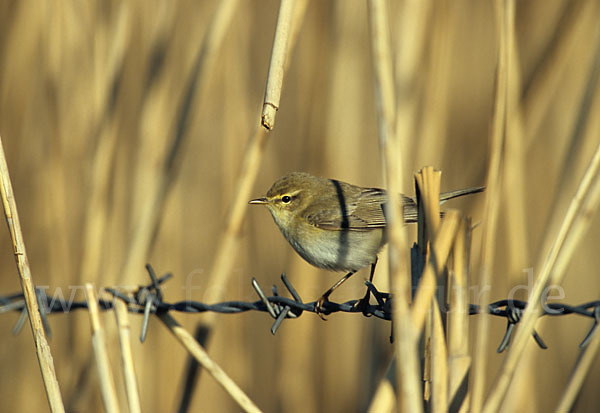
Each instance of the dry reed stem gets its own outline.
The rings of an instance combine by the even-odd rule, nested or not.
[[[454,400],[462,382],[468,372],[471,362],[468,348],[469,342],[469,310],[467,280],[468,280],[469,235],[470,229],[468,220],[464,219],[459,224],[452,252],[453,262],[453,269],[449,286],[449,309],[447,321],[449,376],[449,400]]]
[[[396,345],[395,351],[398,382],[396,409],[417,413],[422,411],[422,400],[419,380],[420,370],[418,358],[418,336],[409,320],[410,314],[408,302],[410,294],[410,284],[408,272],[408,265],[406,233],[403,229],[403,215],[400,209],[400,196],[402,179],[402,155],[396,131],[394,83],[392,65],[392,52],[388,16],[387,3],[383,0],[370,0],[368,4],[371,34],[373,63],[375,74],[375,84],[379,139],[389,197],[387,214],[389,243],[389,268],[390,286],[394,296],[393,317]],[[408,137],[407,129],[403,129],[404,137]]]
[[[506,393],[508,385],[513,380],[513,376],[518,364],[519,368],[523,369],[523,363],[519,363],[519,359],[528,338],[525,334],[525,319],[527,315],[527,327],[532,330],[540,310],[536,303],[531,297],[535,294],[536,301],[541,303],[541,295],[546,286],[561,284],[566,268],[581,239],[589,227],[590,221],[598,205],[600,194],[600,185],[596,182],[599,171],[599,163],[600,146],[598,146],[587,170],[570,205],[557,237],[552,241],[549,235],[542,245],[549,246],[547,258],[539,257],[537,268],[542,268],[529,300],[529,304],[511,348],[511,353],[507,356],[501,372],[498,377],[498,381],[501,385],[490,395],[488,411],[499,408],[500,403]],[[596,98],[583,96],[579,114],[580,118],[575,126],[576,131],[573,135],[573,139],[582,139],[583,130],[587,128],[589,142],[597,142],[599,138],[596,118],[582,115],[584,113],[597,113],[600,102],[597,84],[597,67],[591,67],[588,85],[589,90],[596,91]]]
[[[496,71],[496,87],[493,118],[491,150],[486,187],[487,194],[484,212],[482,235],[482,245],[480,262],[479,287],[480,292],[478,305],[482,308],[486,308],[489,302],[492,272],[494,265],[498,220],[501,198],[501,173],[503,166],[503,151],[506,120],[506,112],[508,85],[507,73],[511,54],[509,49],[508,36],[509,26],[510,6],[514,7],[514,1],[495,0],[497,30],[499,41],[498,61]],[[476,412],[481,410],[485,388],[485,381],[489,324],[490,316],[485,311],[478,315],[471,383],[471,410]]]
[[[112,413],[119,412],[119,408],[115,385],[110,365],[106,343],[105,332],[101,322],[97,296],[94,287],[91,283],[86,283],[85,286],[86,299],[88,304],[88,311],[92,336],[92,342],[96,363],[102,398],[105,411]]]
[[[13,246],[13,253],[15,257],[20,282],[24,296],[34,340],[36,352],[49,405],[52,412],[65,412],[51,352],[42,323],[28,259],[15,200],[2,140],[0,135],[0,192],[4,209],[4,213]]]
[[[283,82],[286,66],[286,61],[289,59],[288,48],[294,17],[296,6],[296,0],[281,0],[277,20],[269,69],[268,73],[265,93],[261,118],[262,125],[269,131],[274,128],[276,113],[279,108]]]
[[[367,410],[369,412],[385,413],[389,413],[393,412],[396,404],[396,396],[394,390],[394,388],[391,383],[387,378],[383,378],[378,386],[376,391]]]
[[[549,284],[560,284],[564,275],[564,270],[577,245],[581,240],[585,231],[589,226],[589,222],[600,198],[600,145],[598,145],[593,157],[582,179],[568,210],[558,233],[547,255],[540,257],[537,268],[542,268],[529,297],[528,303],[508,354],[505,359],[492,391],[484,407],[484,412],[493,412],[497,411],[506,393],[526,344],[528,343],[538,317],[541,312],[542,295]]]
[[[391,412],[395,410],[396,402],[396,396],[394,387],[392,383],[391,378],[395,372],[396,368],[395,363],[396,363],[395,359],[391,358],[388,364],[384,375],[381,379],[375,391],[366,411],[371,412]]]
[[[444,329],[438,304],[436,300],[432,300],[431,312],[433,320],[432,324],[431,357],[432,407],[432,412],[437,412],[442,413],[448,411],[448,379],[449,375],[448,368],[448,352],[447,350]]]
[[[391,412],[396,410],[396,390],[394,386],[394,375],[396,371],[396,365],[395,367],[396,360],[393,356],[386,359],[388,360],[385,372],[379,381],[377,385],[367,408],[366,411],[371,412]]]
[[[430,27],[427,22],[433,2],[429,0],[409,0],[402,3],[399,9],[399,18],[397,22],[396,44],[397,52],[395,58],[395,85],[397,96],[396,116],[395,120],[396,134],[405,154],[412,156],[416,153],[413,143],[421,141],[416,135],[419,104],[420,97],[418,93],[419,77],[422,72],[422,57],[424,52],[428,35],[427,31]],[[408,162],[410,158],[406,156],[403,161]],[[406,167],[407,163],[401,163],[401,167]]]
[[[507,22],[507,40],[509,53],[507,71],[507,95],[505,144],[502,183],[502,200],[509,200],[503,204],[501,211],[504,218],[506,233],[507,258],[506,262],[507,274],[505,282],[509,285],[518,285],[522,283],[525,276],[521,269],[529,267],[531,260],[529,247],[531,235],[527,228],[528,219],[526,194],[528,188],[526,178],[527,158],[524,150],[525,142],[523,117],[521,110],[521,71],[518,46],[515,31],[515,9],[511,7]],[[511,406],[505,406],[509,410],[515,410],[517,405],[530,410],[535,409],[529,396],[537,384],[534,378],[535,373],[533,368],[523,369],[523,374],[519,376],[519,383],[514,387],[515,391],[510,399]]]
[[[202,346],[197,342],[193,336],[189,333],[172,317],[167,313],[163,313],[157,316],[167,328],[183,346],[198,362],[235,401],[244,411],[248,412],[257,413],[261,411],[243,391],[221,368],[216,362],[212,360]]]
[[[451,249],[460,223],[460,214],[456,211],[452,210],[448,210],[432,243],[431,249],[432,253],[429,258],[423,271],[414,299],[411,316],[415,330],[418,334],[423,327],[427,315],[429,310],[431,301],[435,295],[437,283],[435,275],[440,274],[447,261]]]
[[[105,64],[101,61],[108,56],[96,48],[100,37],[103,47],[109,52],[120,50],[120,43],[114,44],[110,40],[118,36],[106,36],[105,32],[111,33],[113,28],[118,26],[116,19],[121,19],[118,8],[94,6],[94,3],[87,3],[85,6],[73,9],[67,4],[57,7],[32,8],[32,2],[20,2],[18,7],[3,7],[7,41],[4,54],[7,56],[5,67],[2,70],[2,107],[5,121],[3,127],[20,133],[10,135],[19,136],[12,143],[5,136],[7,157],[11,157],[11,173],[16,196],[20,196],[19,212],[24,232],[28,229],[42,235],[44,231],[54,234],[54,231],[68,232],[67,236],[55,233],[61,244],[64,242],[70,243],[66,247],[73,251],[79,251],[84,244],[88,248],[87,242],[81,240],[84,236],[79,226],[83,217],[79,207],[89,208],[93,203],[80,198],[87,193],[90,194],[95,190],[88,185],[87,191],[79,185],[89,183],[87,178],[84,183],[79,177],[76,182],[69,178],[78,174],[81,159],[89,159],[96,156],[97,144],[102,145],[111,132],[108,122],[99,126],[107,130],[96,135],[96,131],[84,130],[82,134],[73,134],[72,132],[82,130],[81,121],[88,118],[81,117],[77,108],[80,102],[88,102],[90,107],[101,108],[101,93],[109,91],[104,89],[104,75],[110,75],[112,63]],[[418,69],[420,73],[416,88],[430,94],[422,100],[418,118],[419,119],[418,134],[412,134],[414,151],[404,151],[409,154],[407,162],[411,162],[411,158],[424,160],[414,153],[424,154],[433,160],[445,157],[430,147],[442,147],[431,144],[423,136],[450,137],[443,136],[451,131],[453,144],[445,143],[448,152],[444,154],[452,156],[454,152],[452,145],[463,145],[461,157],[469,156],[472,161],[453,178],[460,179],[460,173],[479,171],[489,154],[490,141],[485,144],[474,139],[472,134],[485,136],[485,125],[489,124],[490,112],[486,104],[492,85],[488,82],[490,79],[490,58],[496,59],[489,55],[490,44],[494,45],[495,39],[494,27],[488,27],[490,7],[493,3],[484,6],[483,3],[474,2],[465,7],[464,5],[435,3],[432,15],[441,19],[428,20],[419,29],[428,35],[427,45],[432,47],[418,51],[428,58],[422,59]],[[568,134],[556,133],[576,121],[577,103],[575,101],[580,91],[572,88],[582,83],[576,79],[584,73],[578,62],[587,62],[594,46],[590,10],[598,10],[595,2],[577,0],[560,5],[556,3],[544,3],[539,1],[527,2],[517,9],[519,19],[536,18],[517,28],[523,52],[522,73],[530,79],[530,85],[523,97],[524,108],[530,111],[530,115],[524,116],[526,128],[532,128],[537,132],[525,134],[525,141],[530,144],[529,151],[533,150],[539,156],[528,159],[527,172],[531,172],[534,178],[567,176],[561,173],[561,160],[566,154],[562,148],[569,147]],[[119,254],[127,255],[127,246],[131,234],[120,233],[120,228],[129,228],[129,217],[135,216],[135,211],[121,208],[127,204],[132,190],[129,186],[137,186],[138,181],[126,175],[132,168],[127,158],[131,153],[135,153],[138,143],[135,141],[142,137],[158,137],[154,135],[136,134],[139,128],[139,112],[142,108],[136,105],[147,103],[138,101],[145,98],[138,92],[144,85],[144,76],[151,74],[150,66],[155,66],[156,52],[162,53],[162,46],[167,54],[164,63],[159,62],[162,72],[157,72],[159,77],[154,79],[161,81],[166,78],[166,84],[178,85],[181,82],[171,76],[181,76],[181,66],[188,67],[193,58],[190,48],[185,46],[186,39],[180,36],[183,33],[195,32],[199,34],[190,38],[198,43],[207,29],[206,24],[220,3],[188,2],[183,7],[164,6],[162,2],[158,9],[145,7],[140,1],[135,8],[128,2],[132,20],[128,22],[128,30],[134,36],[127,39],[127,49],[122,68],[125,75],[115,92],[118,93],[114,114],[119,135],[118,163],[114,164],[115,193],[107,198],[107,205],[116,208],[112,211],[108,222],[110,225],[104,238],[110,235],[111,247],[103,252],[115,259],[104,260],[100,265],[105,268],[104,275],[109,277],[116,276],[121,267],[124,256],[119,257]],[[317,7],[315,2],[311,2],[311,26],[303,26],[303,63],[308,67],[317,67],[320,74],[327,73],[328,59],[341,69],[335,73],[319,77],[318,81],[327,84],[333,74],[344,91],[357,91],[349,94],[338,93],[332,88],[330,93],[323,92],[325,89],[317,86],[317,93],[308,97],[308,102],[314,104],[321,99],[335,103],[336,114],[340,116],[337,122],[332,122],[332,114],[321,109],[316,110],[318,116],[310,113],[310,134],[323,129],[322,120],[330,126],[333,139],[329,139],[329,152],[320,152],[316,140],[300,146],[303,149],[299,153],[275,155],[276,164],[303,163],[297,155],[308,154],[311,166],[324,164],[331,166],[333,157],[339,156],[335,148],[352,146],[344,134],[335,135],[336,124],[355,124],[358,117],[365,126],[372,122],[372,110],[363,107],[363,113],[357,113],[353,110],[348,114],[348,106],[334,99],[341,96],[361,97],[358,100],[365,106],[364,93],[371,92],[371,86],[366,78],[359,80],[353,74],[356,67],[362,67],[358,62],[364,61],[364,52],[369,52],[356,45],[364,40],[364,27],[353,20],[350,22],[347,18],[353,14],[343,13],[347,9],[355,9],[345,2],[338,2],[338,7],[322,7],[322,2]],[[219,54],[229,62],[249,63],[248,67],[226,64],[229,67],[225,76],[228,79],[230,74],[240,73],[236,82],[228,82],[229,88],[239,88],[239,97],[247,100],[256,90],[251,87],[248,89],[247,76],[252,77],[252,65],[255,69],[261,65],[258,59],[273,42],[271,37],[261,47],[257,42],[265,39],[265,25],[273,26],[278,11],[274,8],[268,13],[271,17],[265,21],[264,7],[252,7],[255,10],[244,18],[241,26],[227,33],[223,46],[229,45],[231,54]],[[446,50],[440,46],[441,51],[450,53],[454,58],[446,81],[449,82],[448,90],[452,91],[449,122],[443,135],[434,133],[445,126],[428,122],[439,118],[435,106],[437,96],[435,87],[444,87],[442,79],[438,85],[430,80],[435,80],[433,77],[440,69],[433,56],[439,20],[447,18],[450,12],[456,15],[454,21],[447,19],[444,22],[449,31],[455,31],[455,36],[444,36],[441,41],[447,41],[449,48]],[[62,261],[70,255],[66,255],[64,247],[53,241],[49,245],[55,245],[49,251],[44,245],[48,243],[48,236],[28,237],[27,251],[31,260],[32,271],[36,272],[36,283],[42,274],[36,270],[35,264],[48,269],[50,284],[67,282],[66,274],[80,275],[68,271],[69,264]],[[177,241],[174,244],[166,239],[181,239],[176,227],[164,226],[157,241],[162,245],[153,254],[168,257],[169,264],[177,266],[192,259],[188,254],[192,249],[198,251],[203,245],[210,245],[222,236],[205,231],[193,237],[194,246],[188,245],[187,250],[178,249]],[[39,165],[45,171],[45,166],[54,162],[62,162],[66,166],[60,170],[66,177],[66,199],[60,201],[61,194],[54,194],[60,200],[52,203],[52,208],[37,208],[28,204],[26,197],[37,202],[47,200],[54,187],[52,180],[35,173],[27,176],[17,173],[18,169],[29,170],[29,166]],[[529,204],[527,215],[534,219],[527,223],[532,241],[540,238],[535,234],[535,230],[546,226],[541,221],[545,223],[551,220],[544,218],[550,215],[549,208],[557,209],[563,216],[573,193],[578,185],[572,182],[579,179],[582,171],[566,172],[572,176],[568,181],[568,192],[557,190],[558,197],[566,204],[558,209],[552,201],[542,205]],[[203,165],[200,172],[209,171],[214,175],[215,165],[218,170],[219,156],[214,156],[214,151],[224,147],[216,142],[219,140],[206,134],[198,142],[202,150],[194,156],[194,164]],[[70,359],[69,364],[75,368],[61,371],[61,354],[67,352],[70,358],[68,347],[60,345],[67,337],[59,334],[54,338],[59,340],[53,344],[52,355],[57,358],[57,370],[62,374],[60,382],[63,396],[69,399],[70,388],[74,387],[62,381],[65,377],[77,377],[80,363]],[[329,373],[321,376],[320,380],[313,380],[312,385],[302,387],[299,391],[312,393],[321,403],[332,404],[330,391],[327,388],[334,389],[333,378]],[[304,362],[312,367],[309,370],[343,373],[336,366],[337,360],[321,353],[313,354],[313,361],[310,361],[310,346],[303,346],[301,351],[307,354]],[[168,196],[171,203],[170,212],[175,212],[175,221],[179,222],[189,208],[189,193],[178,200],[174,198],[182,194],[173,192]],[[93,76],[85,75],[85,79],[90,82],[72,82],[71,88],[64,89],[66,73],[73,73],[71,59],[79,60],[81,63],[75,62],[82,73],[91,67]],[[209,101],[219,105],[225,95],[227,107],[235,109],[235,99],[239,98],[224,94],[220,87],[210,87],[210,94],[202,105],[206,109]],[[73,326],[72,321],[87,321],[61,317],[61,320],[54,320],[63,324],[67,334],[70,334],[69,342],[76,342],[88,333],[87,328],[80,329]],[[229,156],[244,150],[229,150],[230,153],[222,152],[221,157],[229,164],[225,169],[235,174],[231,183],[236,183],[241,163],[235,156]],[[220,189],[217,181],[212,182],[212,186],[193,193],[194,201],[213,203],[208,201],[211,195],[213,198]],[[210,116],[215,133],[225,127],[227,132],[240,126],[239,120],[233,123],[229,119]],[[287,367],[297,367],[297,357],[294,357],[294,350],[300,345],[293,337],[298,334],[289,334],[286,343],[279,343],[290,358],[296,359],[296,364],[289,362]],[[588,148],[597,144],[591,141],[581,146],[580,156],[574,157],[575,164],[580,163],[578,169],[586,168],[592,150]],[[57,207],[69,205],[74,219],[66,219],[67,226],[51,222],[53,217],[61,211]],[[524,182],[530,191],[527,197],[547,196],[548,187]],[[45,159],[46,149],[58,139],[69,147],[60,149],[53,155],[50,162],[42,160]],[[44,68],[46,59],[43,45],[53,44],[51,74]],[[568,7],[577,10],[577,13],[571,13],[568,21],[555,25],[557,14]],[[394,20],[399,14],[392,15],[391,23],[394,43],[403,40],[396,38],[397,29],[405,31],[403,25]],[[239,363],[229,372],[235,378],[237,374],[248,374],[248,362]],[[593,391],[590,393],[587,383],[582,390],[579,403],[593,401]],[[25,403],[28,406],[38,401],[15,393],[14,402],[21,406]],[[270,363],[264,367],[268,370],[280,370],[280,376],[294,376],[288,373],[293,370],[282,368],[281,364],[271,365]],[[361,50],[361,54],[339,53],[340,45],[349,43],[355,50]],[[84,45],[88,45],[88,50],[73,49],[74,37],[86,38]],[[498,226],[498,252],[505,247],[502,224]],[[159,113],[162,120],[157,116],[156,122],[164,124],[171,118],[171,111]],[[361,160],[361,168],[372,169],[373,155]],[[554,44],[555,50],[549,58],[536,56],[546,56],[546,45],[551,40]],[[531,393],[531,398],[545,405],[543,392]],[[303,98],[308,91],[301,87],[298,104],[300,109],[307,100]],[[5,393],[14,391],[23,393],[23,386],[4,386]],[[582,243],[580,253],[587,254],[593,246],[588,242]],[[561,363],[552,363],[553,352],[542,356],[550,367]],[[199,222],[189,221],[189,224],[197,228],[203,217],[197,214],[190,218]],[[172,92],[163,94],[162,96],[174,97],[180,93],[179,88],[171,88]],[[83,400],[89,400],[87,395],[82,397],[78,387],[74,388],[80,404]],[[260,390],[265,394],[273,392],[273,386],[261,386]],[[20,351],[26,356],[31,357],[31,350],[26,344]],[[408,176],[413,168],[405,164],[399,165]],[[240,137],[246,142],[252,132],[251,127]],[[285,80],[286,94],[293,79],[286,75]],[[240,56],[237,49],[241,43],[244,49],[242,61],[235,56]],[[35,379],[36,371],[23,370],[22,373]],[[156,36],[158,21],[163,22],[163,29],[159,36]],[[163,395],[153,395],[156,402],[164,405]],[[86,86],[93,95],[83,92],[76,95],[72,91],[79,89],[86,90]],[[511,384],[511,392],[502,408],[505,408],[513,394],[512,390],[518,390]],[[204,14],[200,16],[201,24],[198,28],[199,21],[190,15],[197,12]],[[402,7],[402,2],[390,2],[391,9]],[[587,284],[588,280],[583,272],[579,285]],[[156,365],[151,367],[159,372],[164,369],[164,365]],[[285,99],[281,101],[283,113],[288,110]],[[300,80],[313,76],[304,70]],[[254,103],[262,103],[264,89]],[[166,25],[165,11],[173,15]],[[96,122],[85,122],[91,129],[96,127]],[[494,325],[490,328],[490,340],[493,341]],[[82,351],[89,353],[92,348],[80,346]],[[315,59],[326,62],[322,65],[314,65]],[[257,395],[255,398],[260,403],[266,397]],[[84,170],[92,176],[91,164]],[[182,168],[182,173],[192,169],[197,173],[197,168]],[[530,126],[537,116],[538,127]],[[79,260],[75,254],[75,261],[70,264],[71,269]],[[541,321],[540,324],[554,323],[555,320]],[[560,393],[548,388],[558,399]],[[404,40],[419,46],[412,38]],[[297,58],[287,60],[296,66]],[[531,248],[539,249],[538,243],[531,244]],[[313,28],[316,32],[309,33],[304,29]],[[46,130],[47,134],[36,134],[39,130]],[[495,269],[498,265],[506,267],[497,259]],[[469,25],[473,20],[483,24]],[[56,38],[53,41],[44,40],[52,36]],[[541,65],[541,71],[531,65]],[[202,119],[189,120],[195,124]],[[110,323],[106,326],[107,333],[110,332]],[[138,198],[143,198],[143,191],[133,191],[142,194]],[[58,85],[52,81],[63,79]],[[172,99],[165,99],[173,107]],[[225,228],[223,216],[221,231]],[[346,348],[355,348],[356,342]],[[286,386],[277,386],[281,392]],[[488,378],[486,389],[493,377]],[[55,24],[63,20],[66,25]],[[439,30],[440,34],[446,34],[446,30]],[[91,246],[92,253],[99,251]],[[5,276],[5,281],[15,281]],[[507,139],[512,137],[512,133],[508,132]],[[139,157],[143,164],[146,157]],[[20,178],[27,185],[21,186]],[[217,107],[213,113],[221,113]],[[489,343],[491,355],[493,343]],[[141,366],[136,365],[139,375]],[[591,370],[588,380],[593,379]],[[189,24],[197,26],[190,30]],[[594,272],[584,271],[588,276]],[[338,359],[343,358],[342,354],[337,354]],[[260,115],[258,106],[255,115]],[[544,142],[551,142],[552,145],[544,145]],[[215,257],[211,258],[207,270]],[[167,366],[166,373],[172,375]],[[90,115],[92,121],[98,118]],[[354,120],[348,122],[348,115]],[[498,283],[504,283],[503,276]],[[245,239],[241,238],[240,248]],[[228,138],[232,143],[236,138]],[[510,199],[502,199],[510,204]],[[219,322],[226,321],[221,316]],[[114,363],[118,361],[110,355]],[[276,126],[283,129],[282,123]],[[232,205],[230,200],[225,207]],[[506,215],[501,216],[500,224]],[[92,257],[96,260],[102,255]],[[158,136],[164,136],[162,130]],[[13,362],[19,358],[13,356]],[[127,107],[120,107],[127,102]],[[80,125],[73,125],[73,120]],[[499,278],[494,278],[494,285]],[[264,66],[269,62],[263,60]],[[535,347],[530,345],[528,351]],[[57,333],[64,329],[61,326]],[[237,22],[238,13],[234,17]],[[230,276],[237,278],[235,273]],[[533,383],[536,387],[540,382]],[[39,67],[33,71],[30,68]],[[155,88],[155,82],[150,87]],[[236,356],[246,360],[246,357]],[[81,45],[80,41],[74,46]],[[487,155],[480,151],[487,151]],[[562,165],[569,165],[566,161]],[[225,399],[225,403],[232,403]],[[449,340],[451,328],[449,327]],[[96,381],[94,376],[91,381]]]
[[[295,4],[289,31],[288,54],[290,54],[294,49],[302,26],[308,5],[308,0],[295,0]],[[285,60],[284,71],[284,76],[287,71],[289,67],[291,60],[291,55],[288,55]]]
[[[436,233],[440,225],[440,206],[439,199],[441,180],[441,171],[436,171],[432,166],[422,168],[415,176],[415,182],[418,189],[420,200],[419,204],[421,220],[420,219],[418,228],[419,234],[418,238],[420,247],[425,249],[429,246],[427,244],[435,239]]]
[[[235,194],[226,222],[226,227],[217,247],[216,257],[210,272],[211,276],[207,283],[210,287],[203,296],[203,301],[209,303],[217,301],[222,297],[226,285],[231,275],[231,270],[234,264],[233,258],[236,254],[240,236],[242,224],[247,210],[247,204],[251,194],[266,145],[268,128],[263,128],[257,125],[254,130],[250,139],[245,153],[236,187]],[[299,0],[300,2],[293,8],[291,32],[287,27],[286,32],[290,37],[286,42],[285,53],[291,53],[295,46],[306,7],[305,0]],[[217,317],[217,313],[209,313],[205,315],[204,322],[209,326],[213,325]],[[290,58],[278,57],[277,60],[283,62],[285,71]],[[272,54],[282,52],[273,50]],[[275,60],[272,56],[271,61]]]
[[[454,64],[454,46],[456,31],[456,20],[461,6],[453,2],[437,2],[424,26],[429,33],[430,38],[428,47],[423,58],[425,68],[421,69],[424,79],[421,84],[423,89],[423,101],[419,119],[420,138],[412,153],[418,162],[422,162],[426,159],[430,162],[437,162],[447,152],[446,147],[451,143],[447,136],[450,101],[449,96],[451,81],[451,75]]]
[[[422,168],[419,172],[415,174],[415,184],[419,211],[418,216],[418,233],[417,246],[413,249],[415,253],[415,258],[411,263],[411,270],[419,279],[424,268],[425,264],[431,256],[431,243],[440,224],[440,216],[439,193],[441,178],[441,172],[429,166]],[[434,325],[433,315],[434,307],[439,310],[432,299],[430,311],[427,316],[423,339],[424,343],[423,354],[424,361],[423,374],[424,387],[423,396],[425,401],[430,401],[431,396],[432,384],[433,343]]]
[[[504,198],[511,201],[504,204],[503,211],[506,218],[508,246],[509,252],[509,269],[521,269],[526,267],[529,260],[529,236],[527,229],[525,189],[525,167],[526,159],[524,149],[524,129],[522,113],[520,109],[521,89],[521,76],[515,32],[515,8],[513,4],[509,9],[509,14],[507,18],[507,40],[509,53],[507,69],[507,83],[505,156],[503,174],[503,182]],[[514,275],[509,283],[516,283]]]
[[[379,115],[379,129],[391,130],[395,124],[396,97],[394,93],[394,85],[392,51],[389,25],[388,18],[388,5],[386,1],[382,0],[372,0],[368,1],[371,32],[372,51],[376,85],[375,91],[377,96],[375,100]],[[380,134],[380,139],[389,140],[390,131],[386,135]]]
[[[564,196],[565,191],[569,191],[574,183],[576,174],[581,173],[579,168],[588,161],[589,152],[585,146],[598,141],[598,136],[584,136],[587,132],[592,133],[600,128],[600,119],[592,115],[598,112],[592,108],[595,104],[597,108],[600,103],[594,100],[600,99],[599,83],[600,77],[600,26],[598,26],[592,43],[595,44],[594,56],[589,68],[585,88],[577,108],[572,132],[569,137],[570,142],[559,170],[563,171],[558,184],[555,188],[551,203],[554,207],[546,222],[551,224],[557,222],[569,199]]]
[[[152,188],[147,202],[139,213],[140,217],[133,236],[123,269],[121,281],[122,284],[135,284],[151,249],[167,197],[168,192],[172,185],[178,161],[181,157],[181,150],[188,135],[184,130],[178,130],[182,125],[176,125],[170,144],[164,155],[162,172]],[[220,48],[227,29],[230,25],[238,0],[225,0],[220,2],[214,18],[203,40],[199,55],[196,57],[198,64],[197,71],[190,71],[190,76],[197,76],[193,84],[202,88],[202,92],[194,94],[190,97],[192,101],[188,103],[190,107],[194,108],[193,101],[205,90],[209,76],[213,69],[217,53]]]
[[[448,373],[446,340],[438,303],[433,296],[430,302],[427,326],[425,333],[425,370],[424,374],[425,386],[424,396],[425,400],[429,400],[429,391],[431,391],[432,411],[437,412],[447,411],[447,397]],[[425,262],[432,258],[435,259],[436,250],[432,249],[431,245],[436,236],[440,226],[440,207],[439,200],[441,177],[441,171],[437,171],[430,167],[425,167],[415,175],[415,179],[418,197],[419,214],[418,229],[419,235],[418,261],[417,266],[421,266],[420,262]],[[439,276],[436,284],[440,287]]]
[[[427,314],[420,342],[424,343],[419,349],[422,362],[423,399],[425,405],[431,404],[432,382],[432,341],[433,319],[432,311]],[[418,270],[414,273],[417,274]]]
[[[127,306],[124,301],[118,299],[114,300],[115,308],[115,313],[118,330],[121,354],[121,360],[129,408],[129,413],[137,413],[141,412],[141,408],[136,374],[131,346],[131,340],[129,316]]]
[[[582,351],[571,373],[569,381],[555,410],[557,412],[567,412],[572,411],[573,404],[580,391],[584,381],[600,348],[600,335],[597,330],[588,344]]]

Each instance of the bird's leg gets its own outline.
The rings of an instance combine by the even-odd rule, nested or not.
[[[336,289],[355,273],[357,271],[351,271],[339,280],[320,297],[315,306],[315,310],[319,317],[325,320],[323,308],[324,303],[328,301],[328,298],[333,292]]]
[[[367,287],[367,290],[365,296],[361,299],[355,303],[354,308],[363,311],[366,309],[369,304],[370,298],[370,291]],[[374,275],[375,269],[377,262],[377,258],[374,263],[371,265],[371,269],[370,273],[369,282],[372,282]]]

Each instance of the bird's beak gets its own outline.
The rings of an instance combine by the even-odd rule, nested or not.
[[[255,199],[249,201],[249,204],[260,204],[265,205],[263,204],[268,204],[268,202],[267,198],[261,197],[263,198],[259,198]]]

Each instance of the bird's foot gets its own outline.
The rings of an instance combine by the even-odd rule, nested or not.
[[[327,312],[324,308],[325,303],[329,302],[328,297],[328,295],[322,295],[317,301],[315,305],[315,311],[316,313],[322,320],[327,321],[325,314],[329,314]]]
[[[358,311],[362,312],[365,316],[371,315],[367,313],[367,310],[370,303],[370,291],[367,289],[365,296],[356,302],[353,307],[355,309]]]

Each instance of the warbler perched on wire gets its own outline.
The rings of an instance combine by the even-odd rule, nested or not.
[[[250,204],[265,205],[284,236],[298,254],[308,262],[316,267],[339,272],[344,271],[348,273],[326,291],[317,302],[316,309],[320,316],[325,302],[333,291],[360,269],[371,265],[370,280],[372,280],[379,252],[386,242],[385,229],[386,225],[385,208],[387,194],[384,189],[361,187],[336,180],[318,177],[302,172],[292,172],[276,180],[264,197],[251,200]],[[405,222],[417,222],[417,204],[413,198],[402,195]],[[486,187],[473,187],[440,194],[440,204],[450,199],[483,191]],[[368,291],[366,296],[356,304],[365,306],[368,302],[369,296]]]

